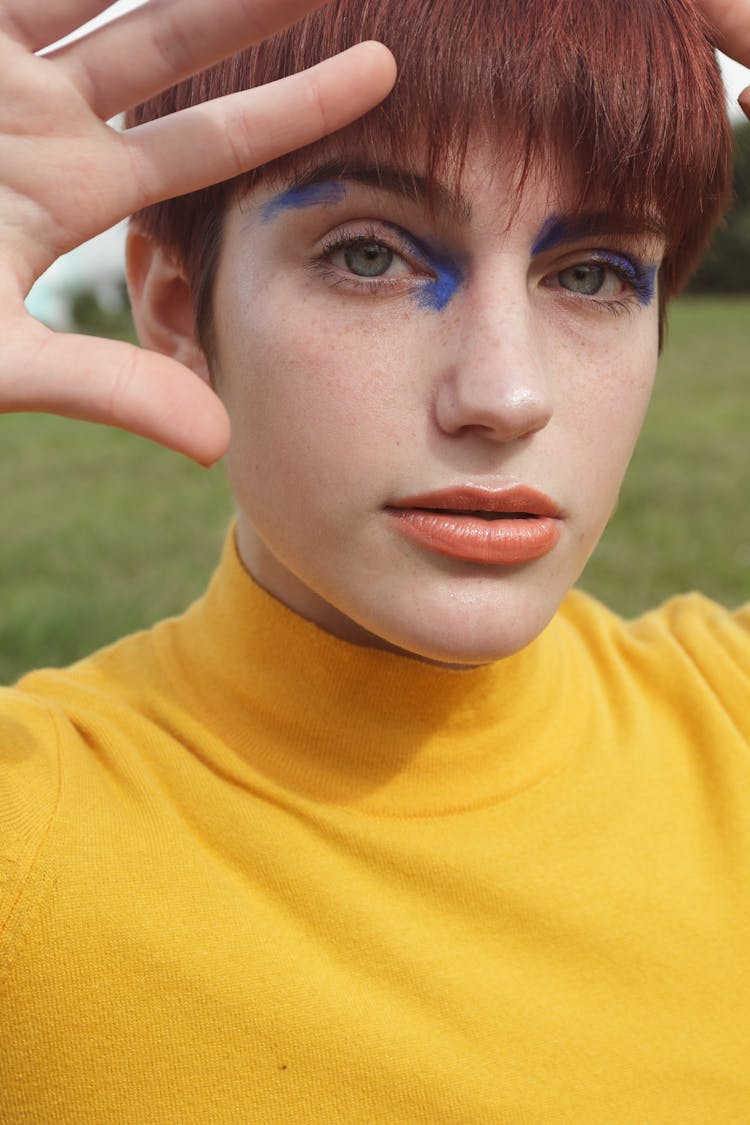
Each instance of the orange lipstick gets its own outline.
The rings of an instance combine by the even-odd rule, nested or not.
[[[560,509],[549,497],[527,486],[518,486],[507,489],[486,489],[473,486],[460,486],[401,499],[386,509],[402,535],[416,545],[459,560],[491,565],[520,565],[542,557],[552,551],[559,541],[562,526]]]

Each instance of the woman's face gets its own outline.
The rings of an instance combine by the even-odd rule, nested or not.
[[[233,424],[228,467],[238,506],[238,545],[245,566],[270,593],[322,628],[356,643],[401,649],[424,658],[454,664],[480,663],[516,652],[541,633],[583,568],[612,511],[647,407],[657,360],[658,323],[657,272],[664,246],[652,232],[633,233],[624,217],[608,214],[569,217],[571,198],[541,177],[527,183],[518,205],[509,184],[478,150],[469,161],[460,199],[438,192],[435,209],[425,206],[420,178],[394,168],[327,164],[295,184],[263,185],[230,210],[215,291],[216,379]]]

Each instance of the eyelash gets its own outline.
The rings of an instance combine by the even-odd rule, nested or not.
[[[386,238],[380,230],[371,227],[354,233],[346,230],[338,231],[325,241],[320,251],[310,263],[311,269],[318,275],[323,277],[333,288],[343,288],[363,294],[375,296],[382,295],[384,290],[396,292],[414,289],[421,280],[433,280],[433,275],[426,263],[418,261],[413,248],[397,238],[395,232],[392,239]],[[424,271],[421,275],[410,277],[364,279],[352,274],[341,274],[330,260],[336,252],[363,245],[376,245],[388,250],[412,268]]]
[[[334,288],[343,288],[351,292],[372,296],[382,296],[384,291],[399,292],[413,290],[421,280],[433,280],[434,275],[426,263],[417,261],[414,248],[394,235],[392,240],[383,236],[381,230],[372,227],[354,233],[345,229],[335,233],[325,241],[320,251],[310,263],[312,271],[323,278]],[[648,294],[649,285],[645,269],[626,257],[596,250],[584,258],[575,261],[547,276],[554,278],[576,265],[596,265],[606,267],[628,287],[628,292],[620,298],[609,300],[577,294],[563,289],[571,299],[586,301],[589,306],[616,315],[631,311],[634,304],[640,304]],[[420,277],[380,278],[364,279],[352,274],[342,274],[330,261],[335,253],[361,245],[374,245],[384,247],[413,268],[420,268],[426,272]]]
[[[628,287],[628,292],[621,297],[613,300],[597,299],[596,296],[588,297],[568,291],[570,298],[585,300],[601,311],[607,311],[616,315],[632,310],[634,304],[648,304],[653,294],[653,280],[648,278],[649,271],[639,263],[623,255],[602,250],[590,252],[584,259],[577,259],[562,268],[546,276],[556,278],[562,273],[578,265],[587,266],[602,266],[609,270]]]

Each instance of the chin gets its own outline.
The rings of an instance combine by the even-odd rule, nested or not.
[[[382,620],[348,637],[355,643],[397,652],[415,659],[456,668],[469,668],[490,663],[513,656],[535,641],[553,618],[560,603],[528,606],[508,604],[511,599],[498,599],[489,608],[457,602],[431,610],[412,605],[410,611],[395,619]]]
[[[512,657],[532,643],[542,631],[530,633],[510,631],[506,635],[480,638],[457,635],[434,637],[430,636],[409,638],[403,645],[389,646],[414,659],[457,669],[482,666]]]

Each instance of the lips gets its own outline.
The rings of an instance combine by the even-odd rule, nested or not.
[[[525,485],[496,490],[465,486],[406,497],[385,508],[400,534],[416,545],[459,560],[492,565],[514,566],[533,561],[548,554],[558,544],[562,527],[561,513],[557,504],[546,495]]]

